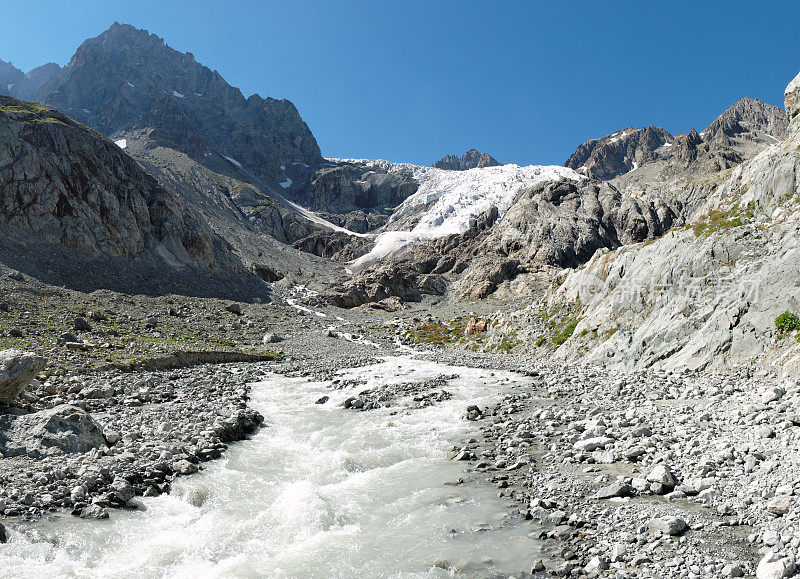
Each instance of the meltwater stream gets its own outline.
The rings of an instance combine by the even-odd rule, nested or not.
[[[177,480],[170,495],[143,500],[147,511],[112,511],[110,521],[85,521],[65,515],[54,521],[10,527],[11,541],[0,547],[0,565],[4,576],[45,577],[402,577],[492,576],[524,570],[541,555],[539,542],[528,537],[530,527],[507,520],[507,506],[488,485],[443,485],[463,476],[464,463],[449,461],[448,445],[461,443],[475,425],[461,419],[467,405],[487,406],[526,377],[514,374],[455,367],[400,357],[341,373],[341,377],[367,379],[367,385],[337,391],[307,379],[273,376],[252,388],[252,405],[265,416],[265,427],[253,438],[231,446],[224,459],[209,464],[203,473]],[[442,374],[459,374],[445,388],[453,398],[419,410],[404,410],[402,402],[394,408],[361,412],[345,409],[339,404],[354,393],[376,385],[430,379]],[[331,397],[326,404],[313,404],[323,394]]]

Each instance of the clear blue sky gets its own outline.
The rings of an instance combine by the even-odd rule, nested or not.
[[[703,127],[741,96],[751,96],[782,106],[783,90],[800,69],[800,2],[790,0],[769,2],[717,1],[626,2],[373,0],[303,1],[136,0],[128,2],[78,0],[25,2],[0,0],[0,57],[25,70],[51,60],[65,65],[83,39],[99,34],[116,19],[163,36],[170,46],[193,55],[247,94],[292,99],[311,128],[325,156],[378,158],[428,164],[448,153],[460,153],[473,146],[507,163],[562,164],[580,142],[629,126],[659,125],[675,133]]]

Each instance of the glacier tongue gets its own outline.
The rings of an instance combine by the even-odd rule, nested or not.
[[[469,229],[470,220],[478,217],[494,205],[501,216],[509,209],[519,191],[543,181],[554,181],[564,179],[582,180],[583,176],[571,169],[559,166],[528,166],[506,165],[472,169],[464,171],[454,171],[407,164],[363,160],[359,162],[389,170],[409,172],[420,184],[419,189],[396,209],[389,220],[389,224],[395,223],[404,218],[418,213],[421,207],[425,207],[413,227],[406,231],[387,231],[377,237],[375,246],[371,252],[353,262],[354,268],[361,268],[402,251],[408,246],[446,235],[463,233]]]

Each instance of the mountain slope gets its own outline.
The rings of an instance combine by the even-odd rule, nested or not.
[[[0,188],[3,192],[0,229],[8,236],[2,250],[4,262],[38,277],[82,288],[109,287],[146,292],[159,291],[168,286],[177,287],[176,280],[193,284],[203,278],[236,278],[245,291],[252,291],[243,265],[222,239],[186,210],[180,200],[159,184],[115,144],[58,112],[36,104],[0,97]],[[104,268],[88,277],[78,274],[84,266],[95,268],[102,263]],[[160,271],[156,279],[144,280],[153,271]]]

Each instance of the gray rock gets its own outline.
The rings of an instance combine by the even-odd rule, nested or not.
[[[97,520],[104,519],[108,519],[109,515],[108,511],[103,507],[96,504],[90,504],[80,510],[79,517],[85,519],[93,519]]]
[[[57,345],[64,345],[67,343],[79,343],[80,339],[72,333],[66,332],[61,334],[60,334],[57,340]]]
[[[18,350],[11,349],[0,351],[0,402],[7,404],[13,404],[16,399],[23,391],[30,382],[44,367],[46,363],[46,359],[35,354]]]
[[[120,502],[125,503],[133,498],[136,494],[133,486],[124,478],[115,478],[110,487],[110,488],[114,495]]]
[[[8,539],[7,532],[5,526],[0,523],[0,544],[4,544],[7,543]]]
[[[617,481],[600,489],[595,493],[594,498],[603,499],[618,497],[627,497],[633,495],[633,488],[629,485],[620,481]]]
[[[795,569],[795,565],[793,561],[786,557],[781,557],[773,551],[769,550],[760,561],[756,570],[756,579],[782,579],[791,576]]]
[[[667,516],[665,517],[655,519],[650,522],[650,527],[653,529],[672,536],[677,536],[683,534],[688,528],[688,526],[684,520],[678,517]]]
[[[586,439],[580,440],[574,443],[573,448],[577,450],[582,450],[586,452],[591,452],[598,449],[603,448],[614,442],[614,438],[604,437],[593,437]]]
[[[232,303],[225,307],[227,312],[233,313],[237,315],[242,315],[242,309],[240,304],[238,303]]]
[[[790,495],[782,495],[772,498],[767,504],[767,510],[772,513],[778,515],[784,515],[788,513],[791,507],[792,499]]]
[[[26,452],[39,453],[54,449],[66,454],[84,453],[96,448],[106,447],[106,443],[101,428],[85,410],[72,405],[59,405],[54,408],[16,418],[8,434],[7,446],[22,446]]]
[[[647,481],[661,485],[667,492],[671,491],[676,486],[676,480],[673,474],[665,465],[659,464],[654,467],[647,477]]]
[[[269,344],[278,343],[282,341],[281,337],[274,333],[266,333],[262,339],[262,343],[266,345]]]
[[[786,113],[790,122],[790,125],[793,130],[800,130],[800,73],[789,83],[785,90],[784,101]]]
[[[79,317],[74,320],[73,325],[74,330],[80,332],[87,332],[92,331],[92,327],[86,319],[81,317]]]
[[[173,464],[173,470],[177,473],[183,475],[187,475],[197,473],[199,469],[197,465],[188,461],[184,459],[177,461]]]

